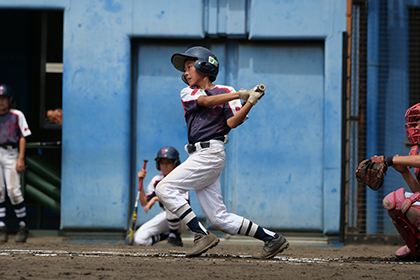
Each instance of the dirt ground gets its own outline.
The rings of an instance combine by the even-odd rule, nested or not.
[[[397,261],[391,256],[398,246],[360,245],[346,245],[341,247],[315,246],[301,246],[292,242],[289,248],[271,260],[257,260],[251,258],[252,253],[262,247],[248,244],[223,244],[223,239],[219,245],[198,258],[185,258],[185,250],[192,245],[187,242],[183,248],[166,247],[164,242],[152,247],[137,247],[105,244],[97,245],[77,245],[39,241],[34,243],[35,236],[23,244],[15,243],[13,239],[6,243],[0,245],[0,279],[16,279],[21,280],[28,279],[80,279],[84,280],[95,279],[189,279],[294,279],[417,279],[419,275],[419,263]]]

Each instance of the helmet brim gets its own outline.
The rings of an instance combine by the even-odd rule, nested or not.
[[[180,53],[176,53],[172,55],[171,60],[172,63],[176,69],[182,72],[185,72],[185,61],[188,60],[197,60],[198,58],[194,56],[184,54]]]

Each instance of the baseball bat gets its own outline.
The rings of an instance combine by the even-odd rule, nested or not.
[[[139,181],[138,189],[136,198],[132,215],[131,216],[130,223],[126,233],[126,237],[124,241],[124,245],[132,245],[133,241],[134,233],[137,219],[138,205],[140,196],[140,192],[143,185],[143,179],[145,178],[140,178]],[[146,169],[146,165],[148,161],[149,160],[144,160],[143,169]]]
[[[266,87],[265,86],[264,84],[260,84],[258,85],[257,86],[257,87],[255,91],[262,92],[263,92],[263,93],[259,99],[260,99],[264,96]]]
[[[259,84],[258,86],[257,84],[257,89],[254,91],[263,92],[264,92],[266,88],[264,84]]]

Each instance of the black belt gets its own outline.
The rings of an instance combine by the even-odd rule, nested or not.
[[[5,149],[12,149],[17,148],[17,145],[0,145],[0,147],[1,147]]]
[[[196,147],[195,144],[188,144],[187,146],[187,150],[189,154],[190,154],[196,151]],[[210,142],[208,141],[206,142],[201,142],[198,144],[202,147],[200,148],[209,148],[210,146]]]

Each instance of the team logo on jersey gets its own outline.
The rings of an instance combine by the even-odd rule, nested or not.
[[[239,111],[241,108],[242,107],[236,106],[235,109],[235,111]]]
[[[217,118],[221,115],[222,111],[222,107],[221,105],[217,105],[209,108],[210,114],[209,112],[208,116],[213,118]]]
[[[216,66],[217,68],[218,66],[218,61],[214,58],[210,56],[209,57],[209,63],[210,63]]]

